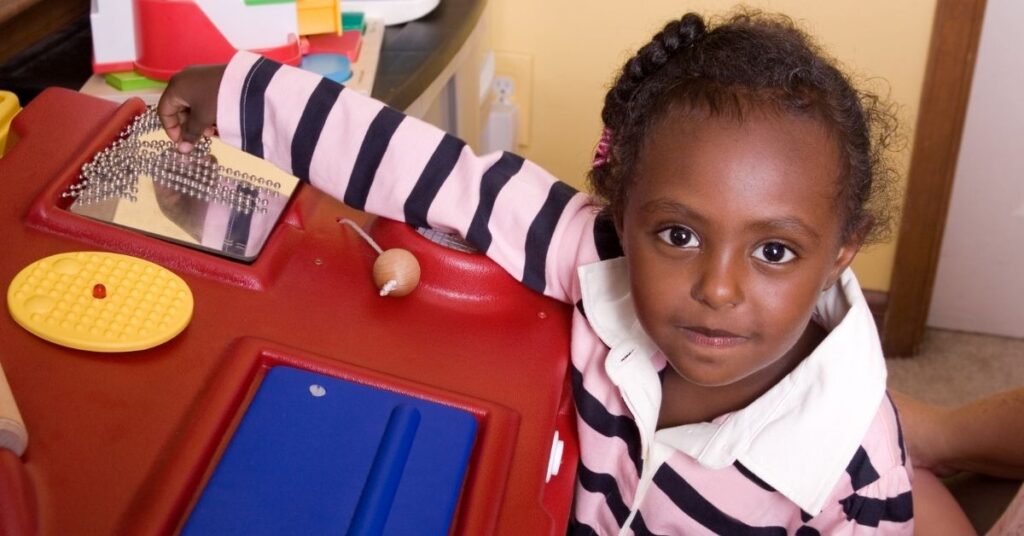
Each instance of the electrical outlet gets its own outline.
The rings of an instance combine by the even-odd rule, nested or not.
[[[499,99],[503,97],[507,99],[511,99],[515,93],[515,83],[513,79],[507,76],[499,76],[494,77],[493,88],[496,95]]]
[[[530,119],[532,112],[532,56],[527,54],[501,51],[495,51],[495,61],[496,84],[498,78],[504,77],[511,80],[515,92],[512,101],[519,106],[518,141],[519,146],[528,146],[531,138]]]

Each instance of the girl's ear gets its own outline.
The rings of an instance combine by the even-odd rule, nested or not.
[[[861,247],[861,242],[851,242],[840,247],[833,266],[823,287],[822,291],[828,290],[838,281],[844,271],[850,264]]]
[[[863,245],[866,236],[871,227],[869,222],[859,228],[839,249],[835,261],[822,289],[824,291],[832,287],[839,279],[844,271],[851,263]]]

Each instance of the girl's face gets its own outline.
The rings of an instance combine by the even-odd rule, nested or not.
[[[753,112],[742,119],[695,117],[673,112],[651,131],[638,166],[638,177],[617,224],[629,267],[633,294],[640,323],[684,379],[701,386],[722,386],[773,374],[772,365],[799,362],[797,342],[806,329],[819,294],[834,284],[860,245],[841,243],[842,216],[836,206],[839,152],[817,121],[778,114]]]

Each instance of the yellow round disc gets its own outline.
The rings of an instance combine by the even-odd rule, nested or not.
[[[194,304],[191,292],[185,281],[170,271],[154,263],[130,256],[104,252],[72,252],[54,255],[34,262],[17,274],[9,286],[7,296],[9,311],[16,322],[32,333],[51,342],[77,349],[101,352],[123,352],[147,349],[165,342],[180,333],[191,319]]]

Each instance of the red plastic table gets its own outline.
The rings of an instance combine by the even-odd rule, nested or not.
[[[418,256],[423,271],[420,286],[407,298],[380,298],[370,276],[375,253],[353,231],[337,224],[338,217],[367,218],[309,187],[299,189],[257,261],[248,266],[72,214],[60,195],[76,178],[80,166],[109,143],[143,106],[136,100],[120,106],[69,91],[51,88],[28,105],[11,126],[18,143],[0,161],[0,230],[3,234],[0,279],[6,286],[21,268],[42,257],[66,251],[105,250],[138,256],[163,265],[185,279],[196,298],[193,320],[180,336],[149,350],[123,354],[102,354],[68,349],[37,338],[15,324],[8,314],[0,315],[0,358],[29,432],[29,447],[21,460],[0,452],[0,527],[35,527],[43,534],[168,533],[181,526],[258,383],[269,367],[284,364],[400,391],[465,409],[477,417],[480,426],[453,526],[454,534],[564,534],[573,489],[577,449],[568,365],[570,309],[527,290],[484,256],[451,251],[428,241],[403,224],[378,220],[369,227],[383,248],[404,247]],[[545,483],[554,432],[567,442],[560,472]]]

